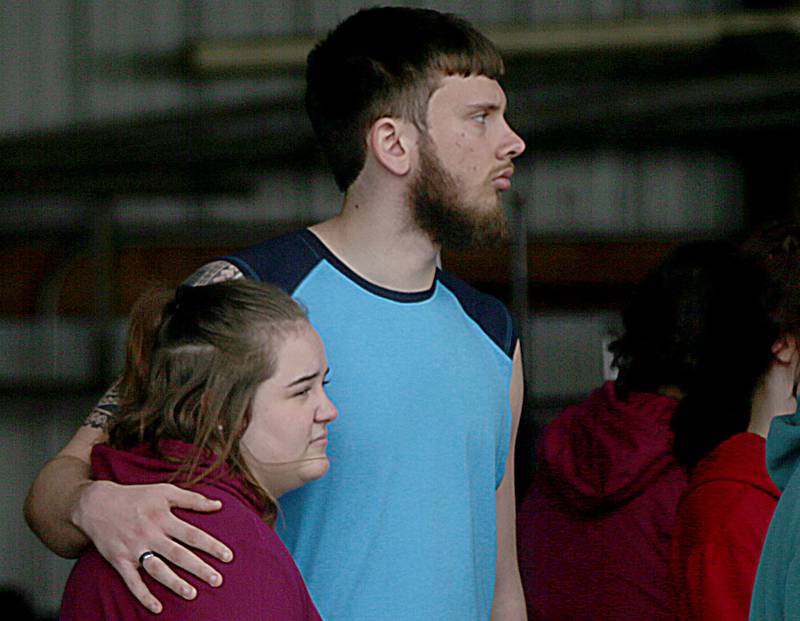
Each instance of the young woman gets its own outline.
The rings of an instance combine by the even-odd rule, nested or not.
[[[735,365],[722,362],[710,372],[680,409],[675,421],[677,457],[691,469],[690,485],[680,502],[673,543],[672,573],[680,621],[745,621],[749,617],[751,597],[762,548],[780,493],[768,474],[765,456],[767,435],[773,418],[795,412],[800,330],[800,263],[798,230],[777,224],[757,232],[744,246],[765,270],[760,300],[762,330],[753,330],[744,325],[732,337],[739,350]],[[756,618],[778,620],[784,617],[770,613]]]
[[[120,389],[120,410],[110,427],[107,443],[95,445],[92,455],[93,477],[124,484],[174,482],[220,501],[222,509],[211,514],[175,510],[176,515],[222,540],[234,550],[233,561],[224,568],[225,581],[215,588],[178,569],[189,585],[191,601],[176,596],[150,577],[165,560],[145,549],[140,557],[145,583],[164,604],[160,619],[314,620],[320,618],[291,556],[272,529],[277,515],[277,497],[327,473],[327,426],[338,414],[324,391],[328,370],[323,344],[301,308],[290,297],[273,286],[242,279],[206,286],[180,287],[174,297],[159,292],[142,298],[133,313],[128,343],[126,367]],[[62,602],[61,621],[84,619],[133,620],[153,618],[150,612],[140,606],[117,572],[92,547],[79,559],[68,581]],[[204,554],[204,559],[221,573],[220,562]]]
[[[739,339],[742,332],[761,334],[757,270],[753,262],[741,256],[733,245],[721,242],[701,242],[682,245],[639,285],[623,316],[624,334],[610,346],[619,377],[596,390],[585,402],[569,407],[544,429],[537,450],[537,472],[518,514],[519,557],[529,616],[540,621],[599,619],[606,621],[675,621],[669,578],[670,543],[678,501],[687,484],[687,471],[673,455],[673,418],[716,364],[728,369],[733,392],[747,392],[741,381]]]

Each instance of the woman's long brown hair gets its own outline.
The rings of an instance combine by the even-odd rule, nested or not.
[[[155,289],[143,295],[137,302],[131,314],[124,371],[120,386],[120,411],[109,428],[109,445],[122,450],[146,443],[159,453],[159,439],[178,440],[192,444],[198,449],[179,471],[182,483],[192,486],[224,465],[247,482],[263,501],[265,522],[274,523],[277,507],[274,497],[258,484],[243,459],[239,449],[239,440],[250,422],[252,401],[257,387],[275,373],[277,362],[275,353],[287,331],[296,329],[308,321],[304,310],[286,294],[274,286],[243,279],[196,287],[181,286],[174,294],[163,289]],[[199,462],[210,455],[214,457],[214,466],[200,469]]]

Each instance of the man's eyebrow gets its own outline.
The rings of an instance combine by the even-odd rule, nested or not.
[[[490,102],[480,102],[468,104],[466,106],[467,109],[471,111],[474,110],[476,111],[481,110],[500,110],[502,106],[496,102]]]

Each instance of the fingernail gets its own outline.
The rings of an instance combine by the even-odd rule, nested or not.
[[[161,612],[161,607],[160,603],[156,602],[154,602],[149,604],[149,608],[152,612],[157,614]]]
[[[221,583],[221,576],[215,574],[210,577],[210,578],[209,582],[211,586],[219,586]]]
[[[225,550],[222,555],[222,560],[225,562],[229,562],[232,560],[233,556],[231,551],[229,550]]]
[[[191,587],[187,586],[183,586],[181,590],[183,596],[187,599],[192,599],[196,596],[196,591]]]

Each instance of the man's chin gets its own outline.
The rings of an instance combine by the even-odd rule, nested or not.
[[[447,184],[447,179],[443,178],[439,186],[431,183],[416,186],[412,191],[410,197],[415,223],[422,231],[426,232],[434,243],[447,250],[459,250],[471,247],[487,247],[496,246],[509,238],[506,215],[502,205],[500,191],[487,192],[478,196],[474,196],[472,200],[464,200],[455,189],[455,182]]]
[[[491,248],[496,247],[508,241],[510,237],[507,225],[500,228],[489,230],[483,229],[475,237],[472,245],[475,247],[484,248]]]
[[[478,222],[473,223],[470,227],[463,226],[444,231],[433,238],[446,250],[461,250],[469,248],[490,248],[495,247],[509,240],[509,233],[507,224],[504,217],[502,221],[495,220]]]
[[[509,232],[508,221],[500,199],[500,195],[498,191],[497,196],[497,201],[482,213],[479,217],[475,217],[471,223],[472,231],[471,240],[471,245],[479,247],[493,247],[499,245],[508,240],[510,236]]]

